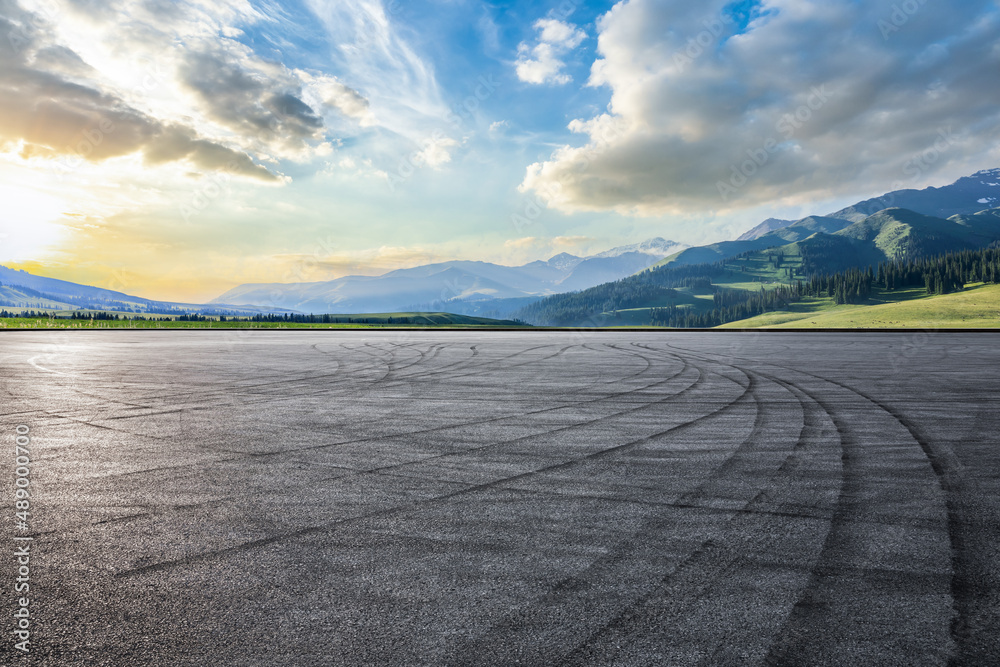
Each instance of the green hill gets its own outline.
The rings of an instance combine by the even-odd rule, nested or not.
[[[958,293],[928,296],[924,290],[916,288],[889,293],[879,289],[871,299],[872,305],[835,305],[832,298],[807,298],[787,310],[768,313],[751,318],[723,324],[719,328],[906,328],[926,329],[949,328],[1000,328],[1000,285],[975,284]]]
[[[1000,225],[1000,208],[995,208],[968,215],[956,215],[948,219],[963,229],[966,239],[978,245],[987,245],[996,239]]]
[[[851,221],[819,216],[809,216],[783,228],[768,233],[754,239],[741,241],[726,241],[708,245],[689,248],[665,258],[650,268],[665,266],[679,266],[711,263],[739,256],[746,253],[781,246],[802,240],[816,233],[833,233],[851,225]]]
[[[71,304],[55,300],[43,294],[25,287],[17,286],[0,285],[0,307],[35,309],[67,309],[72,308]]]
[[[710,326],[780,308],[817,288],[813,285],[803,293],[797,292],[799,283],[809,284],[812,278],[854,273],[838,298],[856,303],[868,296],[876,278],[868,270],[880,265],[981,249],[1000,243],[1000,208],[945,220],[898,208],[885,210],[855,223],[826,218],[809,218],[753,240],[686,250],[661,264],[624,279],[578,292],[549,296],[518,311],[512,316],[535,325],[570,326],[644,325],[656,322],[679,326]],[[915,275],[892,277],[902,281],[884,286],[922,285],[928,271],[932,293],[937,283],[948,282],[946,292],[980,274],[968,265],[955,274],[952,267],[940,269],[917,263],[908,270]],[[749,245],[767,245],[710,262],[685,264],[698,256],[717,257]],[[784,243],[783,235],[796,240]]]
[[[900,258],[908,256],[938,254],[980,247],[1000,238],[1000,224],[996,224],[992,230],[978,218],[974,218],[975,232],[970,224],[963,225],[952,219],[947,220],[923,215],[906,209],[892,208],[877,213],[838,232],[842,236],[871,244],[888,259]]]
[[[723,242],[686,249],[662,260],[650,268],[712,263],[800,243],[815,236],[811,244],[815,251],[816,265],[808,267],[810,272],[831,273],[855,266],[865,266],[885,260],[920,255],[931,255],[983,247],[1000,239],[1000,209],[991,209],[968,215],[957,215],[947,219],[932,217],[902,208],[888,208],[855,222],[831,217],[811,216],[752,240]],[[835,236],[855,240],[856,244],[837,243],[828,236]],[[785,255],[798,255],[798,248],[785,250]]]

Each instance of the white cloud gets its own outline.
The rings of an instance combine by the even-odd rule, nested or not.
[[[540,31],[539,37],[539,41],[548,43],[566,49],[572,49],[577,47],[586,37],[585,33],[577,28],[573,25],[554,19],[539,19],[534,25],[536,29]]]
[[[541,19],[535,22],[534,27],[538,33],[538,43],[532,47],[522,41],[518,48],[518,58],[515,64],[516,74],[521,81],[536,84],[564,84],[571,81],[572,77],[562,71],[565,65],[563,57],[578,46],[586,38],[586,34],[575,26],[555,19]]]
[[[344,73],[339,82],[363,96],[363,103],[355,104],[350,94],[334,96],[342,112],[353,115],[360,125],[379,129],[368,135],[362,149],[366,156],[395,177],[404,178],[411,168],[425,166],[437,169],[451,160],[451,149],[460,142],[444,135],[450,110],[444,102],[433,65],[413,44],[397,15],[401,6],[397,0],[307,0],[307,5],[320,19],[332,46],[329,58]]]
[[[553,248],[561,252],[572,250],[578,251],[582,248],[586,247],[594,243],[595,239],[587,236],[575,235],[573,236],[557,236],[552,239],[552,244]]]
[[[353,89],[347,86],[335,77],[324,75],[313,76],[306,72],[297,71],[299,78],[308,85],[310,91],[319,101],[321,105],[334,110],[346,116],[354,119],[363,127],[375,125],[377,121],[370,107],[369,101]]]
[[[570,129],[587,137],[584,146],[558,148],[549,159],[529,166],[521,188],[547,194],[551,205],[564,211],[608,210],[645,215],[740,208],[771,202],[791,206],[804,200],[917,186],[948,175],[993,165],[1000,156],[1000,53],[994,43],[1000,24],[997,4],[983,0],[968,1],[961,10],[931,3],[921,5],[893,32],[884,37],[879,21],[892,21],[892,9],[879,4],[821,0],[763,0],[743,23],[729,14],[729,0],[715,0],[701,5],[640,0],[624,0],[598,21],[600,59],[593,64],[589,85],[611,88],[609,113],[571,123]],[[528,73],[536,79],[557,80],[559,75],[539,62]]]
[[[377,168],[370,159],[356,159],[350,156],[345,156],[337,160],[328,161],[322,173],[327,176],[346,176],[355,178],[372,179],[380,181],[387,181],[389,176],[385,171]]]
[[[512,239],[505,241],[504,248],[519,250],[530,249],[538,247],[547,247],[548,244],[543,240],[536,237],[524,237],[516,239]]]
[[[0,10],[0,33],[12,38],[0,41],[0,61],[4,62],[0,77],[0,93],[5,101],[0,108],[0,148],[18,146],[23,157],[45,158],[70,163],[99,163],[113,158],[139,154],[148,166],[182,161],[205,170],[221,170],[241,176],[275,182],[283,179],[258,163],[235,141],[214,137],[203,127],[186,119],[159,115],[153,110],[133,106],[119,84],[91,65],[73,49],[59,41],[66,25],[52,22],[66,17],[51,13],[44,15],[24,11],[8,2]]]
[[[443,136],[433,136],[423,142],[423,149],[417,153],[415,162],[435,168],[451,161],[451,153],[448,149],[458,146],[459,142],[449,137]]]
[[[400,4],[393,2],[387,4],[379,0],[307,0],[307,5],[321,20],[336,50],[330,54],[350,75],[349,84],[359,90],[370,102],[381,123],[396,131],[410,136],[408,131],[424,117],[441,118],[448,111],[441,98],[434,69],[399,32],[394,15]]]
[[[489,127],[489,133],[494,136],[503,135],[510,127],[510,122],[506,120],[502,120],[493,122]]]
[[[258,57],[250,48],[233,39],[243,34],[239,26],[265,20],[244,0],[159,2],[138,0],[98,3],[81,0],[24,1],[33,13],[8,0],[0,4],[0,32],[12,38],[3,40],[5,71],[0,74],[0,86],[12,86],[0,120],[0,143],[23,140],[32,154],[70,154],[93,162],[138,153],[150,164],[184,161],[204,170],[219,170],[278,182],[273,165],[280,159],[306,161],[328,152],[327,138],[334,115],[362,126],[372,121],[366,100],[333,76],[290,69],[279,63]],[[101,141],[81,157],[77,147],[97,131]],[[28,122],[40,112],[46,123]]]

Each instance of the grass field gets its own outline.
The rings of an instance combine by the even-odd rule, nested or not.
[[[911,288],[889,292],[877,289],[867,305],[835,305],[832,298],[808,297],[788,309],[722,325],[721,329],[744,328],[843,328],[847,329],[898,328],[934,329],[941,328],[1000,328],[1000,285],[971,284],[960,293],[927,297],[924,288]],[[330,315],[342,321],[337,323],[258,322],[228,319],[224,322],[214,319],[197,322],[170,320],[76,320],[54,317],[0,318],[0,329],[351,329],[414,327],[489,328],[493,327],[520,328],[511,321],[442,313],[400,313]],[[649,323],[650,308],[636,308],[603,314],[601,324],[622,327],[644,326]],[[685,294],[678,305],[697,311],[713,307],[711,297]]]
[[[501,327],[519,328],[523,326],[510,321],[443,313],[400,313],[352,314],[331,315],[331,318],[353,321],[334,323],[258,322],[228,318],[225,322],[213,318],[205,321],[149,320],[77,320],[53,317],[13,318],[0,318],[0,329],[232,329],[355,329],[401,327],[454,327],[458,328]],[[156,318],[165,316],[149,315]]]
[[[869,305],[834,305],[832,299],[808,299],[787,311],[779,311],[723,325],[719,328],[908,328],[928,329],[949,328],[1000,328],[1000,285],[972,284],[961,292],[946,295],[926,296],[923,289],[915,288],[893,292],[879,291]]]

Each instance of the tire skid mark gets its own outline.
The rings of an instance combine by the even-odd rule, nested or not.
[[[937,452],[911,421],[897,409],[885,402],[877,399],[864,392],[837,381],[801,371],[796,371],[835,385],[864,399],[885,412],[903,426],[925,455],[937,479],[945,498],[948,536],[951,547],[952,574],[950,586],[954,612],[950,629],[952,637],[956,644],[956,650],[949,660],[950,665],[967,664],[961,657],[970,638],[969,628],[973,625],[969,619],[977,592],[975,582],[971,579],[966,557],[967,552],[961,527],[966,521],[959,505],[957,488],[960,478],[959,469],[961,465],[952,452]],[[977,662],[984,657],[965,656]],[[790,368],[780,366],[786,370],[797,372]]]
[[[283,541],[324,532],[334,527],[348,523],[400,515],[417,511],[458,498],[497,488],[509,483],[518,481],[575,465],[592,458],[637,447],[672,431],[695,422],[703,421],[732,407],[735,401],[701,416],[693,420],[606,450],[592,453],[580,458],[547,466],[541,469],[522,473],[469,486],[463,489],[431,498],[414,501],[405,504],[352,517],[347,517],[319,525],[300,528],[284,533],[180,558],[121,571],[115,574],[115,578],[124,578],[136,575],[159,571],[212,559],[232,553],[263,547]],[[749,392],[749,385],[738,399],[746,397]]]
[[[692,367],[683,363],[681,370],[669,377],[646,386],[618,393],[581,401],[565,403],[551,407],[533,410],[513,415],[506,415],[456,424],[450,424],[397,434],[382,435],[347,441],[280,450],[270,452],[248,453],[250,457],[277,456],[304,451],[393,439],[482,425],[511,420],[523,420],[524,418],[588,404],[620,399],[626,396],[635,395],[653,388],[670,383]],[[699,374],[697,378],[679,392],[667,398],[678,397],[700,383],[702,379],[701,371],[697,369]],[[642,405],[646,406],[658,403],[663,399],[656,399]],[[533,437],[540,437],[543,433]]]
[[[799,386],[800,390],[821,405],[836,425],[841,437],[844,465],[844,479],[842,492],[824,551],[814,573],[814,581],[791,613],[785,635],[768,656],[767,665],[788,664],[788,653],[797,653],[815,659],[817,654],[815,635],[817,625],[828,628],[826,639],[843,626],[845,615],[829,612],[829,602],[816,602],[829,596],[829,584],[847,585],[843,577],[867,573],[869,568],[844,566],[853,561],[849,546],[852,542],[859,497],[864,489],[865,474],[859,460],[864,458],[865,452],[852,427],[835,407],[812,391]],[[928,657],[928,651],[946,651],[948,655],[938,657],[954,664],[969,636],[962,631],[969,625],[965,614],[969,610],[970,585],[958,578],[963,566],[955,496],[946,467],[930,446],[901,414],[890,406],[848,385],[808,372],[769,362],[756,362],[832,385],[873,406],[893,420],[913,442],[924,457],[941,493],[949,546],[949,589],[951,613],[948,618],[948,641],[928,645],[917,645],[914,639],[932,634],[932,629],[914,619],[909,620],[911,626],[908,641],[897,641],[892,648],[895,654],[908,650],[913,661]],[[846,647],[877,652],[886,649],[877,638],[868,638],[861,647],[857,636],[842,637],[841,645],[828,649],[835,656]],[[897,609],[882,609],[883,625],[898,625],[900,616]],[[673,349],[702,357],[707,355],[690,349],[667,345]],[[874,656],[863,654],[852,658],[855,662],[871,660]],[[890,641],[889,637],[882,637],[881,642]],[[910,578],[920,578],[911,571]]]
[[[132,436],[136,436],[147,437],[151,439],[171,442],[172,438],[165,436],[159,436],[145,433],[139,434],[133,431],[117,428],[71,416],[63,413],[43,410],[44,414],[56,420],[62,420],[77,423],[83,425]]]
[[[526,417],[556,411],[589,403],[597,403],[637,393],[668,383],[683,375],[691,366],[684,361],[679,371],[668,377],[646,386],[620,393],[596,398],[581,402],[569,403],[513,415],[508,415],[456,424],[450,424],[391,435],[381,435],[333,443],[265,452],[237,452],[219,449],[213,451],[235,454],[234,456],[209,462],[213,464],[232,462],[252,458],[260,458],[272,456],[280,456],[318,449],[406,437],[488,424],[506,420],[520,420]],[[190,468],[189,463],[106,475],[110,478],[133,476],[150,472],[160,472],[169,470]],[[692,383],[682,389],[681,394],[700,381],[700,375]],[[409,465],[420,463],[420,460],[408,463]],[[363,469],[358,472],[369,472]]]
[[[460,368],[471,363],[475,360],[479,353],[476,344],[469,347],[471,354],[468,358],[461,359],[425,373],[418,373],[403,375],[392,379],[395,380],[408,380],[412,378],[418,377],[422,378],[440,373],[449,369]],[[462,349],[452,347],[449,349]]]
[[[415,342],[406,344],[396,343],[390,343],[393,345],[392,356],[388,365],[389,371],[386,377],[381,378],[384,380],[390,376],[396,376],[399,372],[411,367],[418,365],[434,360],[440,353],[443,348],[447,347],[446,343],[430,344],[426,350],[418,348],[419,343]],[[395,363],[395,358],[398,352],[405,350],[417,352],[417,357],[407,363],[403,362]],[[378,345],[371,343],[366,343],[366,347],[378,348]]]
[[[210,462],[212,464],[275,456],[283,456],[300,452],[393,439],[482,425],[511,420],[521,420],[527,417],[556,411],[589,403],[597,403],[644,391],[654,387],[666,384],[683,375],[691,366],[685,363],[676,374],[647,386],[625,392],[574,403],[554,406],[512,415],[507,415],[457,424],[450,424],[391,435],[381,435],[332,443],[264,452],[237,452],[219,449],[213,451],[235,454],[234,456]],[[175,469],[190,469],[189,463],[107,475],[111,478],[130,476],[151,472],[158,472]],[[691,389],[703,379],[699,370],[699,376],[687,386],[681,389],[677,396]],[[390,469],[404,465],[416,465],[428,460],[427,458],[400,464],[384,467]],[[375,472],[381,469],[358,469],[359,474]],[[490,443],[490,446],[500,446],[506,442]],[[529,437],[542,437],[547,433],[539,433]],[[643,405],[653,405],[655,401]]]
[[[602,384],[613,384],[621,382],[626,382],[638,378],[654,369],[654,364],[648,357],[628,350],[623,350],[612,344],[604,343],[603,347],[608,350],[633,357],[638,356],[646,365],[645,369],[627,376],[620,377],[610,380],[603,380],[593,385]],[[586,344],[583,347],[600,354],[604,351]],[[677,360],[676,356],[673,361]]]
[[[515,364],[500,367],[495,369],[491,369],[491,372],[505,371],[527,365],[546,361],[561,356],[568,350],[576,346],[572,344],[563,347],[550,355],[528,360]],[[472,370],[468,372],[456,374],[444,374],[444,377],[435,377],[434,380],[452,380],[463,377],[477,376],[483,373],[485,368],[494,364],[504,362],[510,357],[493,362],[486,362],[476,367]],[[414,376],[412,380],[423,380],[426,376]],[[544,345],[534,349],[553,347],[550,345]]]
[[[394,373],[394,364],[399,364],[398,368],[405,368],[411,365],[419,363],[427,356],[428,352],[417,348],[418,343],[405,344],[389,343],[393,346],[388,348],[367,342],[360,347],[355,347],[354,350],[363,352],[382,363],[383,367],[377,371],[383,373],[377,378],[369,379],[368,387],[381,384]],[[408,363],[398,360],[403,351],[416,353],[416,358]]]
[[[742,507],[707,507],[728,519],[723,525],[719,526],[684,559],[674,566],[669,574],[655,584],[596,631],[592,631],[585,641],[578,644],[556,664],[588,663],[583,657],[588,652],[587,647],[599,638],[618,633],[633,634],[624,630],[643,614],[643,608],[655,598],[663,595],[671,579],[691,573],[715,572],[716,576],[708,577],[709,583],[692,591],[679,590],[671,599],[675,607],[682,597],[686,605],[693,605],[699,598],[699,594],[723,574],[725,569],[739,554],[728,553],[728,559],[722,559],[722,550],[718,546],[724,535],[734,531],[729,528],[741,515],[760,514],[781,515],[771,512],[761,512],[756,509],[769,496],[762,490],[742,502]],[[698,502],[706,497],[718,481],[727,477],[740,479],[735,470],[742,456],[757,449],[762,443],[765,424],[765,405],[755,393],[754,399],[758,407],[753,429],[736,450],[704,480],[695,488],[682,494],[675,503],[678,508],[703,510],[706,506]],[[788,470],[787,462],[801,445],[807,425],[805,405],[799,400],[803,412],[796,445],[786,454],[782,463],[764,481],[773,483],[771,479]],[[669,533],[677,519],[666,515],[655,518],[644,531],[652,534]],[[713,559],[721,562],[712,565]]]
[[[260,374],[254,374],[251,379],[265,379],[266,381],[251,385],[247,385],[241,388],[255,389],[296,383],[334,377],[339,374],[341,367],[340,360],[334,357],[335,368],[332,372],[325,368],[321,374],[309,373],[293,378],[287,378],[287,372],[277,371],[268,376]],[[231,387],[220,387],[216,382],[208,385],[204,385],[201,391],[193,391],[189,385],[185,385],[184,390],[168,394],[159,389],[147,396],[147,400],[152,399],[163,401],[179,397],[186,398],[193,396],[202,397],[213,397],[217,395],[227,395],[233,392]],[[319,344],[314,344],[309,347],[326,356],[330,354],[319,349]]]
[[[349,373],[354,379],[364,379],[361,374],[369,372],[385,373],[386,360],[362,347],[353,347],[339,343],[337,347],[350,353],[337,357],[333,352],[321,349],[320,342],[309,346],[320,354],[330,358],[336,365],[333,370],[325,369],[320,373],[308,373],[290,379],[285,372],[277,371],[270,376],[279,379],[242,385],[237,387],[229,386],[214,386],[196,395],[199,399],[215,396],[227,396],[237,392],[249,395],[243,402],[247,404],[252,404],[268,400],[270,396],[267,390],[287,385],[304,384],[314,384],[318,381],[338,379]],[[335,393],[344,394],[356,392],[356,388],[342,388],[332,382],[322,387],[318,392],[299,393],[296,397],[321,393]],[[354,361],[358,359],[356,353],[363,354],[374,362],[370,364],[359,364],[354,366],[342,362],[346,361]],[[177,393],[176,396],[191,396],[190,392]],[[252,380],[261,378],[256,374],[248,378]],[[248,400],[251,395],[259,400]]]
[[[195,509],[200,509],[218,506],[224,502],[231,499],[231,496],[224,496],[196,502],[174,505],[152,505],[145,503],[137,505],[135,507],[150,507],[152,511],[129,515],[125,515],[97,521],[90,521],[78,523],[55,529],[30,533],[31,537],[46,536],[64,536],[90,529],[94,526],[117,523],[127,523],[133,520],[146,518],[155,519],[175,515]]]
[[[518,350],[510,354],[495,360],[486,361],[475,367],[475,372],[470,374],[476,374],[486,367],[507,361],[515,357],[526,354],[532,351],[552,347],[552,343],[543,345],[538,345]],[[430,369],[427,373],[421,374],[412,374],[399,380],[412,380],[430,377],[443,373],[445,368]],[[455,377],[462,377],[469,374],[463,374]],[[470,362],[472,359],[468,359],[464,362]],[[474,358],[479,355],[473,355]],[[447,380],[452,378],[443,378]]]
[[[637,394],[652,388],[668,384],[692,367],[684,360],[681,369],[669,377],[645,386],[620,393],[579,402],[531,411],[519,415],[499,417],[456,425],[450,425],[390,436],[380,436],[350,441],[260,453],[244,453],[210,462],[211,465],[267,456],[277,456],[308,450],[398,438],[427,433],[479,425],[551,412],[590,403],[598,403],[628,395]],[[589,422],[579,423],[509,440],[489,443],[483,446],[423,458],[417,460],[371,469],[342,468],[351,471],[356,475],[377,474],[385,471],[420,465],[438,459],[463,455],[521,441],[542,438],[555,433],[594,424],[678,398],[701,385],[705,379],[703,371],[696,368],[699,377],[678,392]],[[108,477],[123,477],[175,469],[189,469],[189,465],[185,464],[115,474]],[[745,395],[748,386],[740,385]],[[725,380],[732,382],[731,378],[720,376]]]
[[[699,374],[698,378],[690,385],[677,394],[661,399],[590,420],[575,423],[555,428],[536,434],[521,436],[507,440],[488,443],[484,445],[427,457],[414,461],[395,464],[364,470],[363,473],[377,473],[437,461],[451,457],[462,456],[516,443],[548,438],[559,433],[592,426],[635,412],[659,405],[667,401],[675,399],[692,390],[704,380],[704,374]],[[599,453],[616,451],[611,448],[586,455],[580,459],[574,459],[573,463],[596,457]],[[583,404],[608,400],[604,397],[574,404],[574,407]],[[524,413],[526,415],[563,409],[563,407],[546,409],[538,412]],[[561,462],[555,469],[566,464]]]
[[[647,644],[645,654],[658,656],[662,664],[753,664],[751,652],[763,656],[769,646],[766,635],[779,629],[785,616],[780,605],[767,616],[760,612],[740,618],[742,611],[727,604],[727,589],[736,586],[744,598],[748,592],[729,582],[748,565],[781,573],[784,580],[790,568],[774,553],[782,549],[796,548],[800,545],[789,537],[778,544],[766,534],[764,521],[788,517],[800,522],[805,520],[816,535],[814,551],[818,554],[832,511],[807,514],[764,509],[770,506],[788,507],[788,501],[779,499],[789,491],[789,474],[794,481],[806,474],[798,457],[813,448],[807,444],[822,436],[816,404],[809,404],[792,387],[761,375],[797,399],[802,412],[802,423],[794,445],[788,449],[780,466],[761,479],[763,488],[740,508],[715,510],[730,517],[651,589],[554,664],[592,664],[596,662],[614,662],[617,649],[626,644],[633,650],[635,637]],[[757,605],[745,600],[743,604],[759,608],[774,603],[774,592],[765,587],[776,585],[765,576],[756,590]],[[681,654],[664,655],[665,648],[658,643],[669,627],[670,647]],[[669,531],[674,522],[664,519],[650,532]],[[791,606],[794,599],[787,587],[778,584],[779,591]],[[710,487],[707,483],[685,496],[695,498]],[[761,428],[755,431],[756,438],[764,438]],[[729,616],[728,622],[720,618],[720,612]]]
[[[846,636],[834,630],[842,628],[845,621],[859,621],[860,609],[842,609],[844,602],[836,597],[848,597],[847,603],[857,605],[849,589],[854,582],[843,578],[866,577],[869,568],[858,563],[859,549],[856,527],[857,501],[865,493],[864,480],[865,472],[860,463],[862,445],[836,408],[812,392],[802,389],[831,416],[841,435],[844,466],[843,484],[826,542],[814,570],[811,582],[791,612],[785,627],[766,659],[768,666],[793,664],[808,657],[814,660],[820,656],[817,634],[825,645],[825,659],[848,659],[856,664],[869,663],[888,648],[876,637],[863,638],[849,632]],[[893,653],[905,664],[918,664],[921,658],[928,658],[925,647],[919,648],[907,658],[897,653],[905,647],[899,644]],[[882,609],[883,625],[898,625],[901,620],[899,609]],[[863,604],[870,613],[876,605],[877,600],[866,600]],[[850,649],[861,650],[861,654],[851,654]]]
[[[312,383],[324,379],[338,377],[341,373],[341,364],[336,360],[337,366],[332,372],[326,368],[320,374],[311,373],[288,379],[287,373],[275,373],[272,377],[281,379],[240,386],[237,391],[263,396],[267,395],[256,390],[293,384]],[[204,387],[200,390],[193,390],[189,386],[185,390],[172,393],[165,393],[159,392],[148,395],[147,400],[153,400],[161,404],[175,398],[196,399],[201,403],[220,397],[229,397],[235,392],[232,385],[222,386],[213,383]],[[100,396],[94,396],[103,400],[115,400]],[[260,375],[255,375],[252,379],[259,379]],[[325,353],[317,349],[321,354]],[[316,348],[316,344],[311,347]]]
[[[959,470],[961,466],[953,452],[938,452],[907,417],[888,403],[879,400],[862,391],[839,382],[807,373],[811,376],[836,385],[865,399],[890,415],[907,430],[924,454],[937,478],[946,502],[948,536],[951,547],[952,574],[950,586],[954,612],[950,628],[951,636],[956,645],[956,650],[949,660],[949,665],[967,664],[967,660],[978,662],[987,656],[963,656],[971,635],[968,629],[974,625],[970,620],[977,587],[969,572],[970,568],[966,560],[967,551],[961,526],[967,524],[958,500]],[[793,370],[783,366],[787,370]]]
[[[369,389],[382,386],[387,383],[399,384],[419,380],[424,377],[435,375],[443,369],[436,369],[423,374],[417,373],[413,373],[397,378],[390,378],[388,371],[381,377],[374,380],[369,383]],[[553,347],[549,344],[522,349],[499,359],[481,364],[472,372],[443,378],[444,379],[453,379],[453,377],[464,377],[481,373],[484,367],[503,362],[515,357],[537,349]],[[517,364],[507,367],[511,368],[524,364]],[[525,363],[532,363],[539,360],[531,360]]]
[[[236,393],[243,394],[240,404],[251,405],[269,401],[271,394],[260,390],[290,384],[311,384],[318,380],[328,378],[341,377],[352,370],[340,366],[338,361],[338,367],[334,372],[313,376],[306,376],[290,379],[286,378],[273,382],[260,382],[256,384],[239,387],[237,393],[230,387],[218,387],[208,388],[192,396],[191,392],[185,392],[174,395],[189,398],[196,398],[201,402],[220,397],[228,397]],[[357,387],[340,387],[333,383],[310,392],[298,392],[294,398],[300,398],[321,395],[345,395],[359,392]],[[370,380],[369,384],[374,387],[383,381],[398,382],[410,379],[421,379],[442,373],[444,369],[437,369],[425,374],[412,374],[386,380],[382,378]],[[318,349],[318,343],[311,346],[325,356],[332,353]],[[170,395],[151,396],[157,400],[170,398]],[[456,362],[456,364],[469,363],[472,358]],[[492,364],[503,362],[505,358],[488,362]],[[376,366],[369,366],[360,370],[374,370]],[[530,349],[539,349],[551,346],[538,346]],[[473,359],[479,354],[477,349],[472,356]],[[476,371],[465,375],[473,375],[478,373],[478,367]],[[528,350],[521,350],[514,355],[521,354]],[[371,352],[363,351],[368,355],[374,357]],[[355,350],[344,346],[340,346],[344,349]],[[581,389],[570,393],[580,393]],[[284,377],[279,374],[274,377]]]
[[[615,545],[611,551],[597,558],[586,567],[551,584],[546,592],[506,615],[483,632],[452,650],[458,656],[476,655],[487,649],[505,652],[494,656],[503,664],[525,663],[554,665],[566,654],[566,641],[576,641],[568,634],[580,632],[580,627],[568,628],[552,619],[560,619],[559,608],[586,609],[588,619],[599,615],[601,611],[594,606],[614,604],[614,597],[626,597],[635,589],[649,589],[642,572],[632,572],[633,560],[642,554],[644,567],[653,570],[664,567],[671,558],[658,550],[662,535],[668,535],[673,525],[673,510],[691,508],[710,486],[729,470],[729,463],[759,436],[763,423],[754,377],[748,376],[748,383],[743,394],[725,407],[718,414],[751,401],[757,406],[753,427],[748,435],[694,488],[671,500],[650,506],[661,513],[647,517],[633,534]],[[507,485],[509,490],[559,496],[579,502],[581,496]],[[679,425],[654,437],[696,428],[704,420],[700,418]],[[593,457],[620,453],[638,443],[627,443],[617,448],[602,451]],[[598,602],[590,598],[590,590],[607,591]],[[636,502],[626,498],[618,499],[592,496],[601,501]],[[710,511],[730,516],[733,511],[709,507]],[[453,658],[445,664],[461,664]],[[579,461],[559,466],[565,468]]]

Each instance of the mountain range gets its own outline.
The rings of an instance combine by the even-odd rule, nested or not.
[[[118,291],[35,275],[22,270],[16,270],[0,266],[0,307],[20,309],[71,310],[81,309],[163,314],[182,314],[187,313],[252,315],[269,311],[258,307],[223,304],[208,308],[203,304],[181,303],[152,300],[134,296]]]
[[[630,278],[571,294],[553,296],[515,311],[510,315],[533,324],[568,325],[614,323],[608,317],[609,312],[620,320],[619,310],[630,311],[631,324],[649,324],[650,309],[680,307],[693,313],[713,308],[713,301],[699,297],[719,295],[719,290],[742,291],[749,296],[763,284],[781,284],[873,266],[890,261],[933,256],[959,251],[996,247],[1000,242],[1000,207],[989,206],[1000,202],[1000,169],[982,171],[944,187],[893,192],[846,208],[827,216],[811,216],[795,221],[768,219],[735,240],[684,249]],[[877,206],[879,202],[904,202],[923,210],[888,206],[868,215],[860,214],[868,207]]]
[[[250,314],[272,312],[336,313],[355,312],[442,311],[490,317],[517,317],[527,305],[553,295],[586,291],[659,267],[674,268],[700,266],[773,250],[803,258],[798,275],[833,272],[899,257],[982,247],[1000,241],[1000,169],[988,169],[960,179],[947,186],[900,190],[860,202],[826,215],[818,215],[792,221],[770,217],[736,239],[692,248],[659,237],[584,257],[561,253],[546,260],[513,267],[484,262],[456,260],[397,270],[378,276],[349,276],[329,281],[306,283],[243,284],[204,304],[164,302],[132,296],[122,292],[53,279],[0,267],[0,307],[71,310],[80,308],[155,313]]]
[[[250,315],[258,313],[356,313],[448,310],[457,314],[493,316],[514,310],[547,294],[582,289],[630,275],[647,267],[685,246],[659,237],[639,243],[618,247],[587,257],[561,253],[548,259],[514,267],[476,261],[452,261],[392,271],[380,276],[349,276],[331,281],[308,283],[247,284],[235,288],[206,304],[197,304],[156,301],[113,290],[44,277],[0,266],[0,307],[63,310],[87,309],[145,313],[181,314],[186,313]]]
[[[687,248],[662,260],[656,266],[670,265],[675,266],[709,263],[738,256],[744,253],[801,241],[815,233],[834,234],[881,211],[888,209],[905,209],[942,220],[957,215],[971,215],[1000,205],[1000,169],[979,171],[972,176],[960,178],[950,185],[916,190],[909,189],[891,192],[876,198],[872,198],[823,216],[812,216],[793,221],[769,218],[734,240]]]
[[[284,308],[310,313],[378,312],[440,310],[472,315],[495,311],[504,302],[523,305],[524,301],[556,293],[580,290],[625,277],[648,267],[685,246],[659,237],[636,244],[619,247],[585,258],[563,252],[545,261],[535,261],[521,266],[511,267],[486,262],[457,260],[397,270],[378,276],[348,276],[329,281],[305,283],[255,283],[239,285],[210,302]]]

